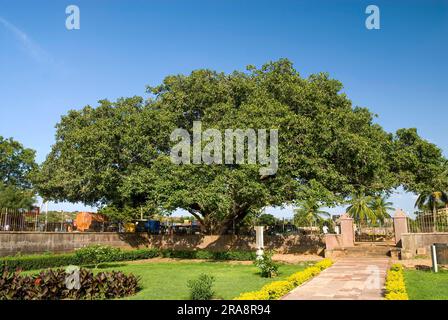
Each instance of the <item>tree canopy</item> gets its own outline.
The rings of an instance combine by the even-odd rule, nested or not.
[[[274,226],[281,220],[277,219],[274,215],[264,213],[259,216],[256,222],[257,222],[257,225],[262,226]]]
[[[102,206],[107,214],[121,218],[139,217],[141,211],[156,213],[168,213],[178,208],[187,210],[201,222],[205,231],[223,233],[249,215],[258,214],[263,207],[291,204],[311,198],[328,206],[336,205],[354,193],[378,194],[401,185],[412,191],[419,191],[431,183],[431,177],[444,161],[440,149],[419,137],[415,129],[402,129],[391,135],[374,122],[374,115],[366,108],[355,107],[342,91],[343,85],[322,72],[303,79],[289,61],[284,59],[268,63],[259,68],[249,66],[246,72],[220,73],[209,70],[197,70],[188,75],[175,75],[166,77],[161,85],[147,88],[151,98],[146,100],[140,97],[122,98],[115,101],[101,100],[98,107],[87,106],[80,110],[73,110],[63,117],[57,127],[56,142],[36,178],[36,184],[41,195],[52,200],[79,202]],[[181,128],[191,133],[194,121],[201,121],[203,129],[279,129],[278,170],[274,176],[260,177],[260,164],[189,164],[175,165],[170,159],[170,151],[173,145],[169,138],[174,129]]]
[[[30,149],[24,148],[23,145],[11,138],[7,139],[0,136],[0,208],[18,209],[19,208],[30,208],[34,203],[34,193],[31,182],[32,176],[37,168],[35,161],[35,152]]]
[[[294,222],[297,227],[303,227],[316,226],[320,223],[330,218],[330,214],[328,212],[321,210],[321,205],[313,199],[307,199],[299,204],[299,206],[294,212]]]

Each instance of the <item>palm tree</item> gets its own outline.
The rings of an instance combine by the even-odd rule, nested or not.
[[[423,191],[419,196],[416,201],[415,206],[421,210],[425,210],[429,209],[432,210],[433,216],[433,231],[436,232],[436,226],[437,214],[438,208],[448,205],[448,192],[444,191]]]
[[[352,196],[350,201],[350,205],[347,210],[347,213],[357,222],[363,222],[367,223],[369,221],[377,221],[375,212],[371,208],[369,204],[371,203],[373,199],[371,196],[367,196],[361,193],[357,193]]]
[[[300,226],[306,226],[317,225],[320,221],[326,220],[322,217],[330,218],[331,215],[328,212],[320,210],[321,206],[318,202],[312,199],[301,202],[299,208],[294,210],[294,224],[299,227]]]
[[[395,209],[392,207],[393,203],[392,202],[388,202],[386,196],[378,196],[373,198],[369,204],[369,206],[374,212],[376,219],[380,220],[383,223],[386,218],[390,218],[390,214],[387,212]]]

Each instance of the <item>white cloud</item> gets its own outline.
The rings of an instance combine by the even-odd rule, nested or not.
[[[0,25],[3,25],[15,38],[19,43],[24,51],[34,60],[39,63],[47,63],[52,62],[51,56],[34,41],[23,31],[18,28],[7,20],[1,17],[0,18]]]

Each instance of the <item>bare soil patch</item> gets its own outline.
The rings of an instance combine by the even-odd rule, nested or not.
[[[314,262],[319,261],[323,259],[321,256],[312,254],[307,255],[299,254],[276,254],[273,256],[273,260],[279,262],[291,264],[296,264],[304,262]]]

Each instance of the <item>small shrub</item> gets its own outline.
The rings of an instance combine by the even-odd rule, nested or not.
[[[79,260],[79,264],[94,264],[96,269],[100,264],[107,262],[111,262],[120,260],[121,250],[113,247],[100,245],[92,245],[77,250],[75,253],[75,257]]]
[[[188,286],[190,290],[190,296],[191,300],[208,300],[212,299],[214,295],[213,286],[215,281],[215,277],[204,274],[201,274],[198,279],[189,281]]]
[[[277,276],[278,272],[278,264],[274,263],[272,259],[273,253],[272,251],[267,251],[261,256],[256,258],[255,262],[254,263],[260,270],[261,276],[267,278],[271,278]]]

